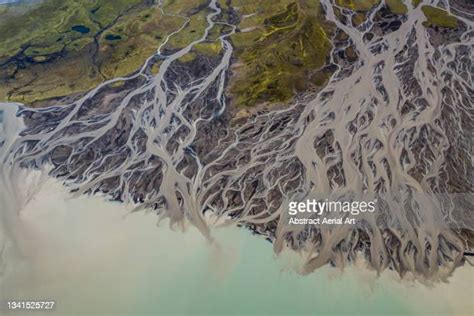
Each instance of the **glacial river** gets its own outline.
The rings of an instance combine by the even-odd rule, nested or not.
[[[223,52],[215,59],[207,59],[199,71],[182,68],[178,60],[207,39],[221,10],[214,0],[209,2],[207,25],[201,37],[179,50],[165,54],[166,41],[186,27],[186,17],[135,75],[108,80],[79,98],[41,109],[30,109],[17,104],[2,104],[4,123],[0,150],[1,270],[9,291],[28,294],[51,293],[51,298],[73,303],[70,308],[131,307],[177,310],[180,297],[197,310],[216,307],[216,314],[227,305],[224,290],[239,289],[233,302],[236,311],[302,308],[299,312],[334,306],[349,308],[340,302],[363,302],[376,314],[385,304],[400,309],[465,308],[472,291],[472,271],[463,255],[469,248],[462,230],[472,230],[472,210],[465,206],[472,202],[472,162],[469,144],[472,140],[472,75],[468,66],[472,47],[473,20],[459,15],[460,27],[444,44],[434,43],[423,24],[425,18],[420,8],[411,8],[399,29],[367,38],[366,34],[377,21],[376,9],[359,29],[336,18],[336,7],[328,0],[321,1],[327,18],[349,36],[344,46],[353,46],[359,57],[356,63],[346,66],[331,57],[337,69],[326,87],[316,95],[303,95],[284,108],[256,113],[239,126],[229,124],[229,106],[224,92],[233,50],[230,38],[236,27],[227,24],[227,32],[217,38]],[[287,207],[289,200],[358,198],[365,195],[377,196],[382,203],[378,213],[362,215],[359,227],[295,227],[287,224]],[[341,280],[326,279],[332,265],[339,269],[356,263],[362,254],[371,268],[383,275],[376,283],[384,289],[361,291],[358,270]],[[305,253],[298,271],[309,274],[304,277],[280,272],[271,255],[285,253],[288,246],[296,250],[294,254]],[[449,285],[440,284],[432,291],[417,286],[412,290],[389,280],[395,273],[428,281],[450,281]],[[250,235],[247,230],[236,231],[236,225],[244,225],[272,241],[274,245]],[[205,242],[223,243],[226,255],[211,251]],[[166,222],[176,229],[189,225],[187,234],[171,233]],[[455,307],[441,300],[447,288]],[[179,289],[194,289],[197,295],[180,295]],[[129,206],[137,215],[120,218]],[[148,212],[159,216],[162,226],[155,228],[156,216],[140,214]],[[82,303],[71,291],[78,289],[84,294]],[[149,72],[154,62],[159,64],[158,74]],[[121,81],[124,88],[119,91],[114,86]],[[392,295],[379,296],[386,288]],[[218,232],[217,225],[230,231]]]

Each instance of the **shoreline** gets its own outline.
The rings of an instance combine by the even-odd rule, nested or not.
[[[20,217],[30,233],[31,248],[36,251],[12,271],[18,275],[3,284],[6,297],[16,290],[25,297],[44,296],[58,301],[56,314],[75,312],[106,313],[113,311],[138,315],[160,312],[177,314],[196,311],[208,314],[245,313],[252,312],[259,315],[280,311],[293,312],[297,315],[318,311],[323,313],[338,306],[341,314],[349,313],[356,304],[361,304],[356,312],[378,314],[385,311],[413,314],[423,311],[435,314],[454,313],[461,315],[470,311],[474,306],[468,299],[472,295],[473,269],[468,266],[459,268],[447,284],[423,285],[416,281],[399,280],[393,271],[387,271],[380,275],[368,270],[362,261],[343,270],[327,267],[305,276],[297,275],[298,256],[288,250],[276,258],[265,240],[251,235],[241,229],[233,228],[216,229],[213,234],[217,243],[210,244],[194,227],[184,227],[185,232],[172,231],[164,221],[157,227],[157,217],[145,212],[127,216],[129,209],[124,203],[111,203],[97,196],[73,198],[60,183],[50,177],[32,201],[27,204]],[[179,300],[189,302],[179,307],[173,303],[179,299],[173,295],[180,295]],[[228,291],[234,291],[232,304],[227,301],[231,298]],[[309,297],[319,297],[316,302]],[[270,287],[274,293],[270,295]]]

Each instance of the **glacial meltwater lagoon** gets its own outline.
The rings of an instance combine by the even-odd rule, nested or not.
[[[286,254],[278,258],[273,255],[271,244],[243,229],[225,228],[214,230],[215,244],[207,242],[196,229],[190,227],[184,231],[171,231],[165,221],[157,226],[156,215],[143,213],[127,214],[130,209],[124,204],[108,202],[99,197],[82,196],[72,199],[63,186],[55,180],[49,179],[34,196],[20,214],[25,235],[22,246],[29,251],[22,255],[16,254],[11,245],[4,250],[4,259],[8,260],[5,274],[0,286],[1,299],[16,297],[55,300],[57,305],[54,315],[314,315],[355,315],[354,309],[361,315],[468,315],[474,308],[472,301],[474,278],[472,267],[467,266],[456,270],[449,283],[438,284],[431,287],[411,281],[400,281],[396,274],[386,271],[379,277],[361,265],[342,271],[327,266],[307,276],[298,275],[292,268],[296,263],[297,255]],[[13,316],[22,312],[11,312]]]

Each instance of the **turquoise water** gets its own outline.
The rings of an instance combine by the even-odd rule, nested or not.
[[[220,279],[212,275],[212,263],[207,258],[206,252],[193,256],[193,260],[184,265],[179,274],[171,274],[163,280],[163,276],[151,274],[146,283],[151,285],[146,290],[142,289],[137,309],[144,314],[159,311],[165,314],[187,314],[192,313],[210,315],[297,315],[347,314],[352,316],[355,312],[362,315],[401,314],[410,314],[409,308],[398,298],[392,296],[384,289],[379,287],[374,293],[366,289],[361,291],[356,279],[348,275],[337,279],[329,279],[326,269],[309,276],[300,276],[289,271],[281,271],[281,267],[271,255],[270,246],[266,241],[247,235],[243,232],[238,232],[239,235],[243,233],[243,237],[233,233],[233,238],[243,238],[238,260],[233,268]],[[156,296],[153,292],[153,286],[160,283],[168,284],[166,291]]]
[[[185,232],[170,230],[165,222],[156,226],[156,216],[142,213],[124,217],[128,209],[122,204],[106,202],[98,198],[67,199],[62,187],[56,183],[48,183],[22,212],[22,221],[29,232],[32,252],[27,265],[12,265],[16,273],[3,283],[3,295],[16,298],[44,298],[56,300],[58,309],[50,315],[311,315],[469,315],[474,307],[472,301],[474,280],[472,267],[460,268],[448,284],[440,284],[432,288],[412,282],[398,280],[394,273],[385,273],[379,278],[372,272],[360,267],[347,269],[343,272],[327,267],[305,276],[297,275],[291,267],[298,265],[297,255],[288,253],[278,258],[273,254],[271,244],[247,231],[234,228],[222,228],[213,232],[218,243],[210,244],[194,229],[188,227]],[[22,315],[16,312],[11,315]]]

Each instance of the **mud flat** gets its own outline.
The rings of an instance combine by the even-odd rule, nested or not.
[[[155,214],[129,213],[134,206],[121,203],[112,203],[99,196],[74,198],[60,182],[49,178],[34,197],[22,210],[21,222],[30,234],[27,243],[31,252],[15,258],[11,248],[2,248],[2,262],[12,264],[7,272],[3,271],[0,283],[0,299],[7,297],[46,297],[57,300],[56,314],[115,314],[132,315],[202,313],[208,315],[224,315],[233,313],[262,315],[280,312],[296,315],[337,313],[342,314],[378,314],[387,313],[413,315],[428,313],[443,315],[464,315],[472,311],[472,267],[459,268],[449,282],[430,287],[408,280],[401,281],[393,271],[378,276],[366,267],[362,260],[342,271],[327,267],[303,278],[294,272],[304,264],[304,258],[286,250],[276,261],[272,251],[265,240],[233,228],[224,228],[213,231],[215,243],[210,243],[193,227],[187,226],[185,231],[169,229],[168,221],[162,221],[157,227]],[[236,300],[247,302],[236,306],[231,303]],[[179,298],[188,304],[177,304]],[[231,299],[226,293],[233,292]],[[249,287],[249,279],[254,280]]]

